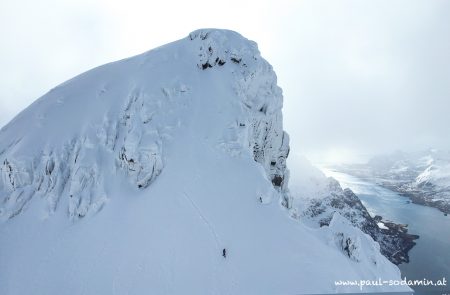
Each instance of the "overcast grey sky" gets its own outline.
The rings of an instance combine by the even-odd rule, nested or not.
[[[450,0],[362,0],[256,1],[186,1],[122,1],[110,0],[88,1],[19,0],[9,1],[1,0],[0,8],[0,127],[5,124],[30,103],[58,84],[97,65],[134,55],[185,36],[195,28],[214,27],[232,29],[257,42],[263,55],[275,68],[285,97],[285,127],[291,136],[292,151],[305,154],[314,160],[349,160],[360,154],[386,152],[397,149],[418,149],[430,147],[450,149]]]

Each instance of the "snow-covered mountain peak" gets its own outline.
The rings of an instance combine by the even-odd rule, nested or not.
[[[399,279],[400,271],[381,254],[370,237],[336,217],[330,227],[310,228],[292,217],[294,211],[288,188],[289,172],[285,164],[289,153],[289,138],[282,126],[282,94],[272,67],[261,56],[255,43],[232,31],[206,29],[193,32],[183,39],[130,58],[98,67],[57,86],[26,109],[0,131],[0,262],[0,294],[7,294],[165,294],[286,294],[360,291],[357,286],[335,285],[336,280]],[[409,290],[405,286],[389,287],[371,286],[367,290]],[[318,186],[326,190],[339,186],[331,181],[329,186]]]
[[[260,56],[259,51],[255,42],[246,39],[242,36],[234,31],[215,29],[200,29],[189,34],[188,39],[195,45],[194,48],[199,50],[198,58],[199,64],[197,65],[203,69],[211,68],[215,66],[222,66],[229,62],[239,64],[242,62],[243,65],[250,66],[255,64],[258,60]]]
[[[188,37],[140,55],[96,68],[70,80],[53,89],[20,114],[0,132],[0,145],[1,175],[0,190],[3,202],[0,213],[5,220],[18,215],[35,195],[40,195],[46,200],[50,213],[55,211],[62,197],[68,199],[69,216],[80,218],[89,212],[100,210],[108,199],[108,194],[105,190],[105,178],[112,178],[105,171],[114,175],[126,175],[137,188],[144,189],[159,176],[172,153],[180,152],[171,146],[186,145],[185,133],[191,134],[190,145],[201,144],[207,139],[208,143],[234,154],[247,152],[264,167],[268,178],[276,188],[285,192],[285,203],[288,207],[286,158],[289,150],[289,140],[287,134],[283,132],[281,111],[282,101],[281,89],[276,85],[276,76],[271,67],[260,55],[255,43],[232,31],[208,29],[192,32]]]

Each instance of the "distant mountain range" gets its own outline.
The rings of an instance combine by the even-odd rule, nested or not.
[[[433,149],[409,153],[400,151],[390,154],[377,156],[372,158],[365,164],[341,165],[337,168],[341,171],[363,178],[374,180],[378,184],[393,190],[411,199],[413,203],[424,205],[436,208],[446,214],[450,214],[450,152]]]

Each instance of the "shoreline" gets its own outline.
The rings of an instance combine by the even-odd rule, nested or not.
[[[411,202],[415,204],[434,208],[440,211],[446,215],[450,214],[450,203],[435,202],[427,200],[426,195],[419,191],[412,191],[404,190],[397,186],[396,185],[384,182],[378,183],[377,184],[383,187],[391,190],[397,193],[403,197],[408,198]]]
[[[406,181],[396,181],[394,184],[395,180],[391,181],[387,179],[376,176],[367,175],[364,170],[354,169],[348,167],[342,166],[338,167],[328,167],[337,172],[342,172],[359,178],[365,181],[369,182],[373,182],[382,187],[393,191],[397,193],[401,196],[409,199],[412,203],[437,209],[441,212],[446,216],[450,214],[450,200],[448,203],[430,200],[427,199],[427,194],[421,191],[409,190],[402,189],[401,186],[410,183]]]
[[[402,224],[393,222],[389,220],[384,220],[382,216],[377,215],[372,218],[377,222],[381,222],[387,229],[380,228],[380,232],[388,236],[393,236],[398,237],[402,244],[398,245],[399,250],[391,256],[391,260],[394,264],[398,265],[404,263],[409,263],[409,251],[418,243],[414,242],[421,237],[418,235],[408,233],[408,224]]]

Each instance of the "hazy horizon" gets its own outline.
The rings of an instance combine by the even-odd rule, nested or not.
[[[450,99],[450,1],[301,1],[253,2],[231,1],[217,11],[206,1],[177,2],[166,1],[155,6],[131,0],[126,6],[117,1],[70,1],[63,3],[47,0],[38,3],[20,0],[13,3],[1,3],[0,20],[3,43],[0,49],[0,128],[6,124],[23,109],[52,88],[72,77],[99,65],[131,56],[184,37],[191,31],[205,26],[231,29],[258,43],[261,53],[274,67],[284,94],[284,122],[286,131],[290,134],[292,152],[305,155],[313,162],[359,161],[372,155],[402,150],[410,151],[431,148],[450,149],[450,139],[448,135]]]

